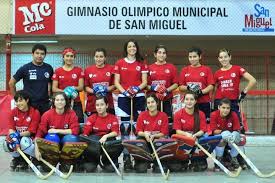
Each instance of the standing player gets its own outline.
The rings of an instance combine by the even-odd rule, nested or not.
[[[12,95],[15,95],[16,89],[16,83],[22,79],[23,79],[24,90],[30,94],[32,100],[31,103],[32,106],[38,109],[41,115],[50,108],[49,98],[51,91],[51,78],[53,74],[53,69],[51,65],[44,63],[44,59],[46,55],[47,51],[46,47],[41,44],[35,44],[32,49],[32,53],[33,61],[24,65],[18,69],[9,82],[10,91]]]
[[[163,112],[164,112],[168,115],[169,119],[169,124],[172,125],[172,100],[173,96],[172,91],[176,89],[178,86],[177,74],[177,70],[175,66],[172,64],[166,62],[167,54],[167,50],[165,46],[163,45],[157,45],[154,52],[154,55],[156,59],[156,62],[148,67],[149,69],[148,83],[148,87],[152,92],[156,93],[156,95],[163,103]]]
[[[156,139],[162,138],[168,135],[168,117],[166,113],[158,111],[158,105],[159,101],[155,94],[149,94],[146,98],[147,109],[149,110],[142,112],[141,112],[137,120],[137,124],[136,131],[139,139],[140,138],[144,138],[148,143]],[[137,161],[136,159],[135,164],[135,168],[137,172],[147,172],[148,162],[144,161]],[[154,168],[154,170],[156,170],[158,166],[155,161]]]
[[[130,123],[131,104],[131,100],[133,100],[133,118],[135,122],[140,112],[145,110],[145,95],[143,90],[147,85],[147,72],[148,74],[147,66],[143,64],[143,59],[140,54],[139,49],[138,43],[134,40],[131,39],[125,43],[124,48],[124,54],[125,58],[123,58],[117,61],[114,68],[115,78],[114,83],[116,87],[120,92],[118,96],[118,111],[116,111],[116,114],[121,117],[121,122],[120,129],[123,140],[129,138],[130,133],[135,133],[130,131],[134,128],[134,124]],[[130,157],[129,153],[125,152],[124,155],[124,169],[127,170],[132,169]]]
[[[113,101],[112,92],[115,88],[114,84],[113,83],[113,66],[106,64],[106,50],[103,48],[98,48],[94,51],[94,55],[95,65],[90,66],[85,69],[85,90],[87,93],[86,113],[88,117],[89,116],[96,112],[95,104],[96,98],[96,96],[107,96],[108,102],[108,112],[114,114],[114,108]]]
[[[22,151],[29,155],[34,156],[34,145],[31,139],[35,136],[40,120],[40,115],[39,111],[30,106],[30,96],[26,92],[21,90],[16,92],[14,98],[16,106],[12,111],[10,116],[8,125],[9,129],[8,135],[5,142],[5,149],[9,149],[12,153],[11,154],[13,158],[11,162],[10,166],[13,170],[17,167],[21,167],[23,168],[28,166],[24,160],[16,150],[18,145]]]
[[[232,111],[231,110],[231,103],[229,99],[225,98],[220,100],[220,103],[218,107],[219,110],[217,110],[211,113],[210,123],[211,131],[212,129],[214,135],[221,134],[223,139],[220,143],[215,149],[216,154],[217,158],[220,162],[222,161],[225,148],[225,147],[228,143],[230,149],[231,163],[232,169],[236,169],[240,166],[237,158],[238,152],[230,143],[227,142],[232,141],[238,145],[241,141],[240,132],[240,124],[238,116],[236,112]],[[218,166],[215,165],[215,168],[217,171],[220,170]],[[243,150],[243,146],[239,147]]]
[[[196,94],[191,91],[187,91],[184,100],[185,108],[181,109],[175,113],[173,127],[175,131],[176,129],[176,134],[178,134],[197,139],[203,136],[204,134],[207,130],[207,125],[205,115],[202,111],[200,111],[198,106],[197,101],[198,100]],[[191,160],[192,167],[194,168],[194,171],[199,171],[206,170],[208,166],[207,167],[207,163],[206,158],[202,158],[198,160]]]
[[[242,67],[235,65],[231,65],[230,60],[231,62],[231,55],[229,50],[225,49],[221,49],[219,52],[219,56],[218,59],[222,67],[217,71],[216,71],[214,75],[215,85],[215,91],[213,95],[215,96],[214,107],[216,109],[218,109],[218,105],[220,104],[221,99],[226,98],[230,99],[231,103],[231,109],[236,112],[237,112],[238,116],[240,114],[239,110],[239,106],[238,103],[242,101],[245,97],[250,89],[255,86],[256,82],[256,79],[244,69]],[[242,77],[246,79],[248,82],[247,86],[243,89],[241,93],[240,94],[239,84],[240,86],[240,81]]]
[[[53,80],[52,87],[52,91],[55,92],[62,92],[64,91],[67,95],[69,94],[70,95],[70,89],[75,90],[75,92],[79,92],[83,91],[84,83],[84,74],[81,68],[76,66],[74,66],[74,60],[76,56],[76,51],[71,48],[65,48],[62,53],[63,57],[64,64],[63,66],[56,69],[53,75],[52,80]],[[82,106],[80,99],[81,98],[77,95],[73,96],[68,96],[70,98],[74,101],[73,105],[73,109],[76,113],[77,114],[79,123],[84,123],[83,111]]]
[[[197,102],[200,110],[204,112],[207,120],[207,123],[209,123],[211,109],[209,92],[213,90],[214,81],[212,72],[210,68],[201,64],[200,61],[202,52],[201,49],[197,48],[192,48],[188,51],[188,55],[189,61],[191,65],[183,68],[180,75],[179,84],[180,85],[179,90],[183,92],[190,91],[191,91],[195,92],[198,96],[199,97]]]
[[[111,149],[108,153],[115,164],[118,168],[118,158],[122,151],[121,140],[119,144],[111,143],[107,146],[107,141],[113,141],[117,138],[115,138],[119,133],[119,127],[118,120],[116,116],[107,112],[108,106],[108,102],[106,97],[100,96],[95,99],[95,105],[97,113],[93,114],[88,118],[86,123],[85,123],[83,131],[83,135],[88,137],[92,141],[96,141],[95,144],[105,144],[106,151],[107,149]],[[90,144],[85,155],[85,160],[84,167],[86,170],[86,172],[92,172],[96,170],[98,164],[100,164],[104,170],[110,172],[114,171],[113,167],[107,158],[104,154],[99,145],[98,146],[93,144]],[[102,157],[100,162],[100,156]]]

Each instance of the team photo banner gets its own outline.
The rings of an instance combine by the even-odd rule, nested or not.
[[[265,0],[260,1],[246,0],[239,1],[231,0],[196,0],[192,1],[180,0],[102,0],[28,0],[14,0],[14,34],[46,34],[69,35],[224,35],[228,36],[233,35],[274,35],[275,1]]]

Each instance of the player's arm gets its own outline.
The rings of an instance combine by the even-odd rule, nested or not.
[[[71,134],[72,134],[72,130],[70,129],[57,129],[51,128],[53,129],[49,129],[48,132],[49,133],[55,133],[64,135]]]
[[[167,89],[168,92],[172,92],[174,90],[178,88],[178,84],[176,83],[173,84],[169,87]]]
[[[202,94],[207,94],[211,91],[213,90],[214,86],[211,84],[209,85],[205,88],[201,90],[202,92]]]
[[[20,135],[22,137],[30,137],[31,135],[32,134],[28,131],[23,131],[25,132],[21,132]]]
[[[54,93],[59,92],[63,92],[63,90],[58,88],[58,81],[57,80],[53,80],[52,85],[52,90]]]
[[[181,130],[176,130],[176,134],[183,135],[188,137],[192,137],[192,134],[188,132]]]
[[[11,95],[14,96],[16,92],[16,85],[17,81],[12,77],[9,82],[9,87]]]
[[[83,91],[84,85],[84,78],[80,78],[78,82],[78,86],[75,87],[76,90],[80,92]]]
[[[243,91],[245,92],[243,93],[246,93],[250,90],[255,86],[257,81],[256,80],[252,75],[247,72],[246,71],[243,75],[243,76],[248,82],[247,86],[245,87]]]
[[[115,74],[114,77],[114,84],[117,89],[122,93],[126,90],[121,86],[120,81],[120,74]]]
[[[117,132],[113,132],[115,131],[111,132],[107,134],[103,135],[99,141],[101,143],[105,143],[108,138],[116,137],[118,135]]]
[[[204,133],[204,131],[202,130],[200,130],[194,134],[193,133],[193,137],[197,137],[195,138],[201,137]]]
[[[141,90],[145,88],[147,85],[147,73],[143,72],[145,73],[142,73],[142,77],[141,80],[142,78],[142,83],[138,86]]]

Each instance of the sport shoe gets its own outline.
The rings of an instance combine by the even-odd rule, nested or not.
[[[231,160],[231,164],[234,169],[238,169],[240,166],[240,165],[238,161],[237,157],[232,157]]]

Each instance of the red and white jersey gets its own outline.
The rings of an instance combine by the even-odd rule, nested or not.
[[[133,63],[127,62],[124,58],[119,60],[115,63],[114,74],[119,74],[120,76],[120,83],[122,87],[126,90],[131,86],[139,86],[142,82],[142,73],[148,73],[148,70],[147,65],[142,63],[142,61],[134,61]]]
[[[52,80],[58,81],[58,88],[63,90],[64,89],[68,86],[75,86],[77,87],[79,83],[79,79],[84,78],[84,73],[80,67],[76,67],[76,65],[72,70],[68,71],[64,70],[63,67],[60,67],[56,69],[52,77]],[[79,96],[74,100],[78,102],[80,101],[80,100]]]
[[[154,85],[161,84],[165,86],[167,88],[176,83],[178,83],[177,75],[177,71],[176,67],[172,64],[168,63],[161,65],[154,63],[148,67],[149,69],[148,81],[148,85]],[[173,97],[172,93],[169,93],[169,96],[166,98],[170,98],[169,99]]]
[[[109,133],[113,132],[117,132],[115,133],[119,134],[119,126],[117,117],[115,115],[111,114],[108,113],[107,116],[103,117],[98,115],[99,114],[94,114],[89,117],[88,118],[84,126],[83,133],[85,135],[93,135],[102,136]]]
[[[28,131],[33,134],[36,134],[37,130],[40,120],[40,112],[32,107],[30,107],[28,111],[24,112],[20,110],[16,107],[11,112],[11,114],[9,118],[8,128],[11,129],[18,131],[19,133],[23,132]]]
[[[240,122],[237,113],[233,111],[231,111],[231,115],[230,116],[226,118],[222,118],[220,115],[220,110],[217,110],[211,113],[210,122],[210,127],[212,131],[217,130],[227,131],[226,130],[233,132],[231,131],[236,131],[240,130]]]
[[[78,118],[76,114],[73,110],[70,109],[63,114],[58,114],[55,109],[56,108],[53,108],[44,113],[41,118],[41,122],[38,129],[36,137],[38,137],[42,138],[47,134],[49,129],[71,129],[73,135],[78,135],[79,131],[79,127]]]
[[[84,78],[85,80],[85,86],[91,87],[92,88],[97,84],[104,85],[108,87],[112,85],[113,85],[114,80],[113,73],[113,66],[106,64],[103,68],[99,68],[94,65],[87,67],[84,72],[85,76]],[[86,109],[87,112],[96,112],[96,110],[95,106],[96,96],[93,94],[87,94],[87,98]],[[111,108],[115,108],[113,106],[113,99],[112,94],[110,91],[107,95],[108,102],[108,106]]]
[[[201,90],[205,88],[210,85],[214,85],[214,81],[212,72],[210,68],[202,65],[202,66],[197,67],[187,66],[182,69],[179,80],[179,85],[183,85],[187,86],[187,85],[192,83],[197,84],[199,85]],[[209,94],[207,94],[202,96],[198,99],[198,103],[205,103],[210,102],[210,98]]]
[[[239,87],[240,81],[243,75],[246,71],[246,70],[241,67],[236,65],[232,65],[232,67],[228,70],[223,70],[219,69],[219,70],[215,72],[214,77],[215,84],[217,85],[216,96],[215,94],[215,99],[218,99],[227,98],[231,100],[237,100],[239,95]]]
[[[186,112],[185,108],[184,108],[182,109],[181,109],[175,113],[174,118],[173,129],[176,130],[180,130],[188,132],[192,132],[193,134],[194,126],[194,115],[191,115]],[[200,130],[204,131],[205,132],[207,131],[207,127],[206,118],[204,112],[200,111],[199,110],[200,126]]]
[[[155,116],[151,116],[149,113],[149,111],[145,111],[141,112],[137,120],[136,132],[142,132],[147,131],[155,133],[163,133],[164,135],[168,135],[168,117],[166,113],[158,111],[157,115]]]

